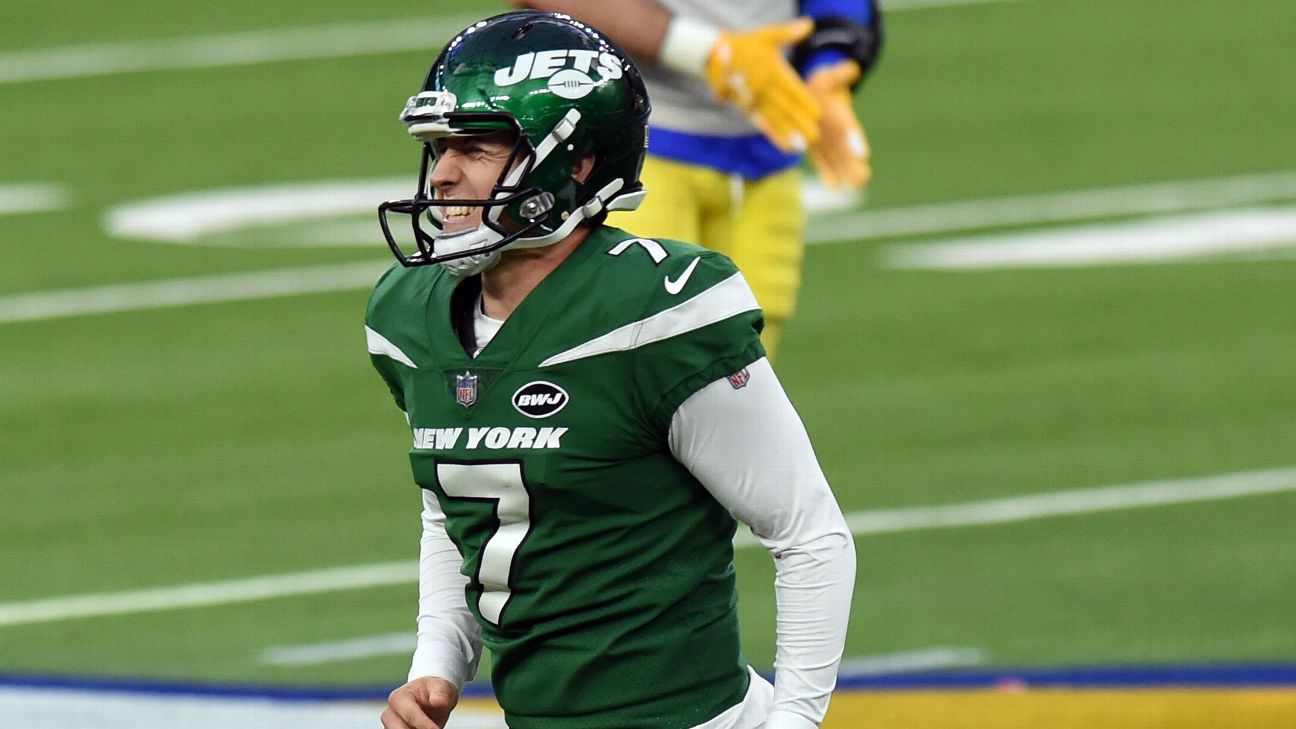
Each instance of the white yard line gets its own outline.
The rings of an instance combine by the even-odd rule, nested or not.
[[[375,214],[380,201],[406,197],[413,193],[418,181],[412,176],[358,180],[328,180],[298,183],[283,183],[182,193],[128,203],[108,210],[102,227],[113,237],[183,244],[199,242],[205,236],[252,227],[297,222],[308,228],[322,219],[341,218],[366,214],[367,237],[356,238],[355,243],[370,240],[380,245],[382,241]]]
[[[846,516],[853,534],[864,535],[1018,522],[1034,519],[1246,497],[1296,491],[1296,467],[1054,492],[949,505],[854,512]],[[413,560],[343,568],[113,593],[94,594],[0,604],[0,627],[92,617],[121,615],[257,601],[276,598],[411,583],[415,578],[418,563]],[[737,547],[753,547],[757,541],[745,530],[734,540]]]
[[[82,618],[131,614],[259,601],[278,598],[411,583],[417,577],[417,560],[411,560],[259,577],[112,593],[89,594],[0,605],[0,627]]]
[[[846,515],[852,534],[864,535],[1018,522],[1043,518],[1212,501],[1296,491],[1296,467],[1235,473],[1206,477],[1168,480],[1045,493],[950,505],[858,512]]]
[[[289,296],[366,288],[373,285],[390,264],[387,260],[229,274],[16,295],[0,297],[0,324],[38,321],[78,316]]]
[[[842,676],[856,677],[886,675],[985,665],[988,661],[988,655],[984,650],[973,648],[945,647],[929,648],[903,652],[846,658],[840,665],[839,672]]]
[[[50,211],[65,208],[69,203],[69,195],[60,185],[33,183],[31,184],[8,184],[0,185],[0,215],[19,214]]]
[[[434,52],[451,34],[484,17],[480,14],[459,14],[263,30],[145,41],[107,43],[0,52],[0,85],[18,83],[92,77],[135,72],[198,69],[314,59],[375,55],[415,51]],[[887,12],[1006,2],[1014,0],[894,0]]]
[[[452,34],[481,17],[475,14],[438,17],[426,17],[251,31],[149,41],[123,42],[38,49],[0,53],[0,84],[93,77],[131,72],[163,71],[248,65],[283,61],[370,55],[422,50],[430,52]]]
[[[1155,263],[1205,257],[1276,251],[1287,252],[1296,247],[1296,205],[1267,208],[1251,208],[1172,216],[1162,216],[1131,221],[956,238],[892,246],[883,253],[883,263],[893,268],[943,270],[978,270],[1031,267],[1088,266],[1112,264]]]
[[[259,657],[262,663],[282,666],[311,665],[368,658],[396,654],[412,654],[415,647],[415,635],[409,631],[336,641],[270,648]]]
[[[843,242],[1018,225],[1035,225],[1127,216],[1216,209],[1296,200],[1296,172],[1287,171],[1205,179],[1177,181],[914,206],[820,217],[810,223],[806,239],[811,243]]]

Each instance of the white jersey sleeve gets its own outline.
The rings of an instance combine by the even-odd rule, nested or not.
[[[466,578],[460,571],[462,557],[445,530],[445,516],[434,493],[423,490],[422,533],[419,566],[419,612],[417,622],[417,643],[408,680],[432,675],[447,680],[460,689],[475,676],[481,653],[480,630],[465,601]]]
[[[745,385],[724,377],[699,390],[679,407],[672,418],[669,441],[672,452],[737,519],[750,526],[753,534],[775,559],[776,630],[775,695],[765,729],[796,729],[817,727],[824,717],[836,680],[845,640],[855,576],[854,542],[842,513],[820,467],[804,427],[766,358],[749,365]]]

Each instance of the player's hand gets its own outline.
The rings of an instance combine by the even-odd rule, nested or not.
[[[859,189],[868,183],[872,175],[869,143],[854,111],[851,92],[853,84],[860,78],[860,69],[856,61],[848,59],[816,69],[807,80],[807,85],[822,109],[818,139],[809,146],[809,157],[822,181],[831,189]]]
[[[380,716],[384,729],[443,729],[458,700],[458,691],[452,683],[436,677],[424,677],[415,679],[394,690],[388,697],[388,706]]]
[[[786,23],[763,26],[745,31],[721,32],[707,61],[706,78],[718,98],[739,107],[770,140],[785,152],[803,152],[818,139],[820,108],[813,95],[785,57],[784,50],[806,38],[814,30],[813,20],[800,18]]]

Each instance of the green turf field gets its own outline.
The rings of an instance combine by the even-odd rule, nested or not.
[[[31,315],[31,295],[89,290],[92,301],[116,302],[124,284],[358,263],[380,269],[388,256],[372,213],[290,216],[169,242],[109,235],[107,220],[124,205],[184,193],[302,184],[416,180],[418,152],[395,119],[443,40],[473,13],[505,8],[505,3],[443,0],[412,16],[410,4],[387,0],[308,7],[279,0],[170,3],[17,0],[0,11],[0,672],[389,686],[405,677],[407,654],[283,666],[263,661],[266,650],[410,632],[416,602],[413,582],[192,608],[43,620],[2,617],[26,602],[410,560],[417,556],[419,494],[407,472],[408,430],[364,353],[362,284],[290,296],[58,316]],[[884,237],[864,226],[808,251],[804,295],[777,364],[847,512],[984,501],[1029,494],[1296,467],[1296,223],[1259,245],[1149,263],[936,270],[887,266],[894,249],[951,237],[1063,233],[1079,226],[1161,224],[1214,207],[1211,194],[1191,205],[1164,204],[1156,218],[1111,208]],[[1296,6],[1284,0],[1257,0],[1224,15],[1217,2],[1019,0],[940,8],[890,10],[886,55],[859,98],[875,154],[875,182],[857,208],[871,213],[943,203],[1266,175],[1250,198],[1217,194],[1228,222],[1296,220]],[[859,535],[860,572],[847,658],[948,646],[976,650],[992,665],[1296,661],[1296,489],[1276,493],[976,526]],[[772,663],[772,566],[759,549],[739,551],[745,643],[756,666]],[[352,29],[361,51],[278,60],[214,62],[215,46],[281,47],[322,26],[311,45]],[[2,212],[17,186],[45,185],[61,199],[49,211]],[[401,21],[426,35],[426,50],[382,52],[384,35],[411,48]],[[23,68],[67,67],[64,78],[17,78]],[[122,57],[146,68],[87,75]]]

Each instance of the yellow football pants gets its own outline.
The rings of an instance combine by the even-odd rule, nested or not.
[[[638,211],[615,214],[608,222],[640,237],[673,239],[698,244],[727,255],[739,267],[763,310],[766,324],[761,341],[772,360],[785,322],[793,312],[800,284],[805,220],[798,170],[794,168],[757,180],[747,180],[714,170],[648,156],[641,178],[648,194]]]

